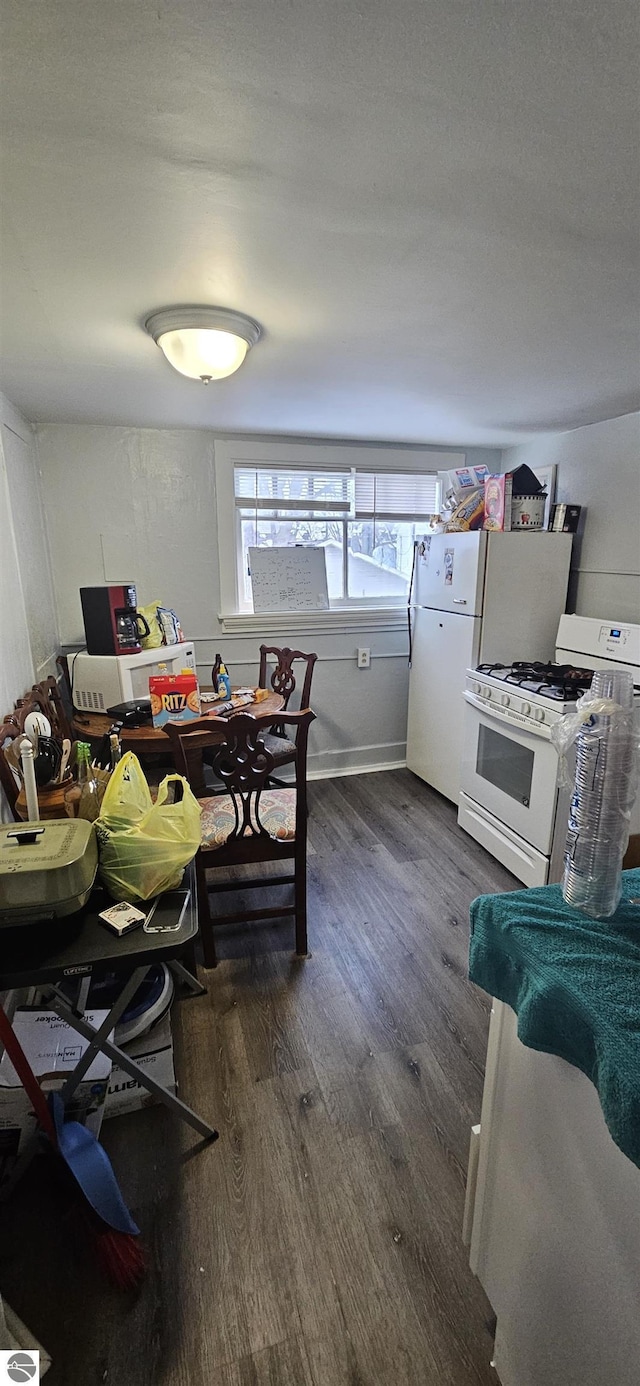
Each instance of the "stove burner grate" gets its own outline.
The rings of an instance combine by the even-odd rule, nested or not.
[[[570,665],[560,665],[538,661],[515,661],[510,665],[495,663],[489,663],[478,666],[477,672],[491,675],[508,683],[558,701],[575,701],[579,695],[591,686],[593,670],[580,669]]]

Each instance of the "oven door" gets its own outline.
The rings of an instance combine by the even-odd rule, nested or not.
[[[471,700],[474,696],[466,693],[466,735],[463,755],[461,788],[463,792],[540,852],[548,856],[551,850],[557,802],[558,756],[546,733],[535,732],[509,721],[507,716],[497,710],[477,707]]]

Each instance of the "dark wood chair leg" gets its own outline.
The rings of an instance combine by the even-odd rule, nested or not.
[[[295,942],[296,954],[299,958],[308,956],[307,922],[307,893],[306,852],[296,852],[295,861],[295,883],[294,887],[295,899]]]
[[[203,951],[204,968],[216,968],[217,960],[209,902],[209,896],[206,878],[206,869],[196,859],[196,871],[198,912]]]

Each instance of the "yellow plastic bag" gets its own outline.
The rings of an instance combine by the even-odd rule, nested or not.
[[[149,627],[149,635],[141,638],[141,645],[143,649],[151,649],[161,647],[164,643],[163,630],[158,617],[158,607],[163,604],[156,601],[144,607],[138,607],[138,611],[145,619]]]
[[[99,848],[99,872],[101,880],[114,899],[132,901],[136,899],[144,900],[180,885],[185,867],[194,856],[200,844],[200,807],[185,778],[176,774],[168,775],[159,786],[156,802],[152,800],[147,782],[137,757],[129,752],[124,755],[111,776],[103,798],[100,816],[95,825]],[[179,802],[168,802],[171,785],[182,785],[182,797]]]

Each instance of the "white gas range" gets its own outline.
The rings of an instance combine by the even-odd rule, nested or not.
[[[483,665],[468,671],[464,696],[467,706],[458,819],[459,824],[529,887],[561,880],[570,791],[560,786],[558,758],[549,736],[554,722],[575,710],[576,700],[589,685],[595,667],[629,668],[634,676],[637,715],[640,721],[640,626],[562,615],[557,633],[556,664]],[[640,812],[637,805],[631,831],[640,831]]]

